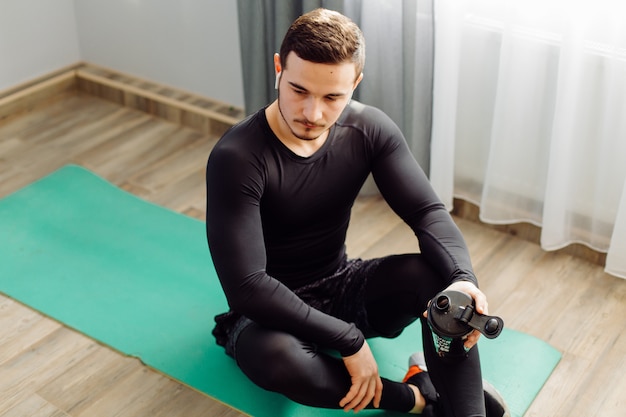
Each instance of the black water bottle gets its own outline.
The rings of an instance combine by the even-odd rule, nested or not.
[[[466,357],[468,352],[464,345],[465,338],[475,329],[479,331],[488,338],[496,338],[501,332],[504,325],[503,321],[500,317],[481,314],[475,311],[475,304],[471,296],[463,292],[450,290],[438,293],[429,303],[427,320],[432,333],[436,351],[440,357],[453,360]]]

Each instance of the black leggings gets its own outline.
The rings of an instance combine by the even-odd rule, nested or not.
[[[384,258],[368,280],[365,290],[365,308],[370,329],[364,331],[366,337],[396,337],[407,326],[419,318],[422,322],[423,348],[430,377],[439,395],[445,417],[476,416],[485,416],[484,400],[478,351],[476,347],[471,349],[467,358],[453,363],[444,362],[436,355],[431,333],[426,322],[422,317],[428,302],[435,294],[443,289],[445,285],[420,255],[399,255]],[[320,350],[314,345],[286,333],[265,328],[251,322],[240,334],[236,343],[236,359],[241,369],[251,380],[264,389],[281,393],[294,401],[311,406],[329,408],[339,408],[339,402],[350,389],[350,376],[341,360]],[[408,385],[382,378],[383,390],[381,401],[381,409],[407,412],[413,408],[415,399]]]

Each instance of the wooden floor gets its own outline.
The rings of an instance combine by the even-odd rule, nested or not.
[[[526,332],[549,342],[563,353],[563,359],[525,416],[602,417],[624,416],[626,408],[626,281],[604,274],[601,267],[567,255],[543,252],[534,244],[462,219],[456,219],[467,239],[482,288],[490,298],[490,311],[503,317],[508,327]],[[0,198],[68,163],[80,164],[138,196],[202,220],[205,212],[204,165],[216,138],[80,93],[71,93],[58,100],[0,123]],[[0,416],[78,417],[89,416],[164,416],[173,417],[218,416],[233,417],[243,415],[142,365],[138,360],[126,357],[0,294]],[[378,197],[360,197],[356,204],[348,238],[350,256],[368,257],[415,250],[415,239],[407,227],[398,220]],[[511,359],[524,367],[524,354],[511,346]]]

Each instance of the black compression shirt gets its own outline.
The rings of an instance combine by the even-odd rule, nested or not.
[[[352,205],[370,171],[381,193],[390,206],[416,233],[422,253],[449,283],[460,280],[476,282],[465,243],[459,231],[410,152],[398,127],[382,111],[352,100],[332,128],[324,145],[311,157],[300,157],[288,149],[272,132],[262,109],[228,131],[211,152],[207,167],[207,237],[214,264],[231,309],[265,326],[283,330],[309,341],[338,350],[344,355],[355,353],[363,344],[363,336],[355,326],[322,313],[303,303],[291,290],[334,273],[345,255],[345,239]]]

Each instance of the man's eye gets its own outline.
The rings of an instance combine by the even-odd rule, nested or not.
[[[301,90],[294,90],[295,93],[299,95],[305,95],[306,93],[305,91]]]

